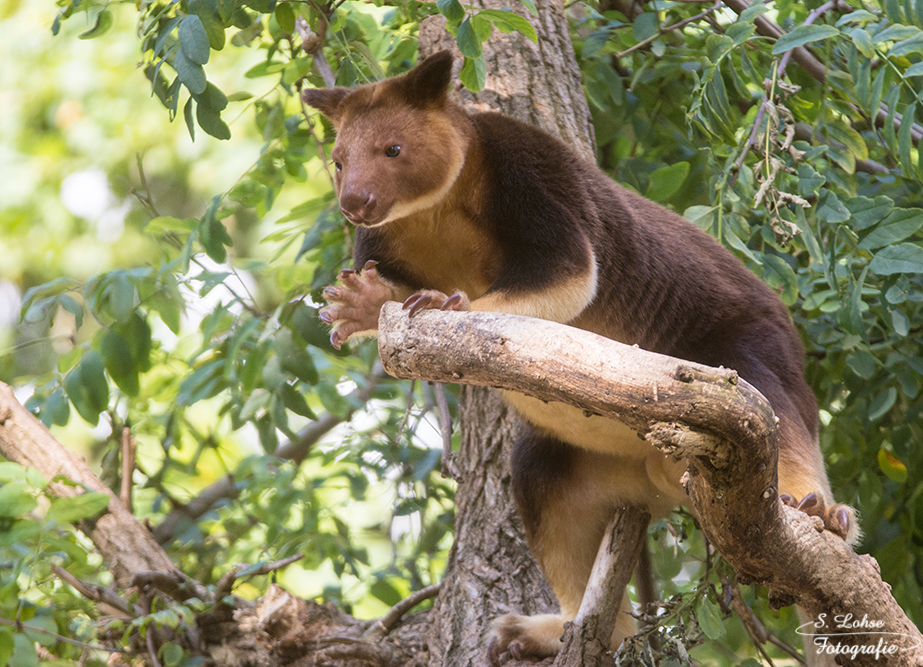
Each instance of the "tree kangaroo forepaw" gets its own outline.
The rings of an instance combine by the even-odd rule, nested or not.
[[[409,297],[403,304],[403,309],[409,311],[409,316],[412,317],[421,310],[430,309],[453,310],[459,311],[470,310],[470,301],[464,292],[458,291],[449,296],[442,292],[435,290],[420,290]]]
[[[810,492],[799,501],[787,494],[779,495],[782,502],[789,506],[799,510],[810,516],[818,517],[822,523],[822,528],[831,532],[843,539],[850,544],[855,544],[860,536],[855,510],[847,505],[840,503],[834,504],[828,507],[821,495]]]
[[[377,262],[371,260],[366,262],[361,271],[347,269],[341,270],[338,277],[339,285],[325,287],[322,294],[329,304],[318,311],[318,316],[323,322],[333,325],[330,338],[331,345],[337,349],[352,336],[377,330],[379,313],[382,305],[393,298],[392,288],[381,279],[376,268]]]

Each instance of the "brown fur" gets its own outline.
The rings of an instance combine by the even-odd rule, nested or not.
[[[447,98],[452,58],[446,51],[431,57],[407,75],[348,92],[341,89],[305,91],[305,100],[331,118],[339,133],[332,158],[338,163],[336,188],[344,214],[358,226],[354,261],[365,270],[344,275],[341,286],[329,288],[322,318],[334,324],[334,344],[375,328],[378,310],[386,298],[407,300],[414,308],[442,306],[514,313],[567,323],[642,348],[706,364],[733,368],[768,398],[780,420],[780,491],[798,500],[813,493],[821,501],[809,510],[825,517],[828,527],[842,534],[856,530],[851,513],[843,526],[844,506],[834,506],[817,442],[817,405],[803,377],[803,348],[786,310],[775,294],[713,239],[676,214],[621,187],[554,138],[533,127],[495,113],[468,115]],[[641,503],[660,516],[684,498],[678,482],[683,467],[662,457],[623,425],[567,407],[508,393],[507,398],[530,422],[512,455],[514,491],[530,542],[563,607],[557,619],[508,616],[498,622],[492,652],[544,654],[556,651],[562,622],[576,614],[604,528],[613,510],[624,502]]]

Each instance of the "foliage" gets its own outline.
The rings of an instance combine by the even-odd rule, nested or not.
[[[442,13],[466,60],[461,79],[472,90],[485,86],[483,44],[494,28],[535,38],[530,11],[475,10],[455,0],[374,6],[358,2],[299,3],[273,0],[143,0],[135,6],[59,0],[53,42],[127,45],[129,58],[83,52],[77,57],[106,76],[109,85],[82,98],[84,114],[105,128],[106,144],[76,148],[81,126],[68,126],[67,105],[47,83],[17,118],[15,151],[53,157],[26,196],[3,205],[3,233],[19,263],[0,264],[0,276],[23,293],[19,322],[1,334],[12,352],[0,357],[1,377],[23,388],[29,409],[61,433],[83,423],[110,483],[116,487],[122,427],[129,425],[139,445],[135,511],[157,526],[212,483],[230,474],[236,492],[161,534],[184,573],[209,585],[233,565],[306,554],[286,575],[289,585],[369,615],[439,578],[452,523],[452,487],[433,473],[439,457],[429,395],[403,424],[408,387],[380,377],[368,342],[335,352],[314,313],[322,290],[349,261],[350,231],[335,206],[325,159],[332,137],[330,127],[301,107],[299,92],[306,86],[353,85],[405,71],[414,59],[419,21]],[[875,555],[899,602],[917,624],[923,622],[923,493],[920,422],[923,241],[921,132],[922,17],[912,2],[850,2],[851,9],[784,0],[734,13],[728,7],[658,0],[631,14],[631,3],[571,4],[572,33],[594,119],[600,162],[618,181],[675,209],[720,239],[781,294],[804,335],[809,354],[808,374],[821,404],[823,446],[836,496],[861,509],[866,537],[859,548]],[[85,581],[108,581],[86,541],[67,525],[80,517],[45,504],[43,481],[13,466],[0,470],[1,616],[90,642],[99,613],[49,573],[50,563],[60,564]],[[676,560],[659,527],[657,565],[664,576],[687,575],[663,584],[692,637],[704,631],[708,660],[733,665],[732,649],[754,656],[740,625],[719,639],[713,567],[697,586],[704,545]],[[76,269],[64,246],[98,256],[98,223],[54,203],[67,174],[99,168],[128,209],[116,252]],[[76,660],[81,650],[35,630],[16,632],[0,625],[0,665],[15,649],[12,665],[34,664],[35,643],[63,660]],[[131,118],[115,118],[102,102],[128,99],[148,146],[144,150],[117,136]],[[178,142],[180,107],[184,127],[199,153],[185,161],[157,153],[165,135]],[[758,590],[748,595],[766,623],[794,644],[792,614],[773,615]],[[824,65],[824,80],[816,79],[793,52],[808,46]],[[783,27],[779,40],[761,36],[757,23],[768,19]],[[128,77],[141,92],[136,99],[115,85]],[[262,583],[240,585],[238,593],[256,596]],[[149,92],[167,109],[153,113]]]

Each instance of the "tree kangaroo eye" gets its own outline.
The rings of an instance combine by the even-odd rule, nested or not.
[[[386,157],[393,158],[399,156],[401,152],[401,146],[395,145],[386,149],[385,153]]]

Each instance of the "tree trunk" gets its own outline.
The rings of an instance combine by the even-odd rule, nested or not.
[[[510,492],[509,451],[519,429],[519,419],[490,389],[463,387],[459,419],[462,437],[459,458],[461,472],[456,499],[455,539],[444,576],[443,587],[433,611],[428,639],[431,666],[448,667],[487,664],[486,645],[492,620],[507,612],[533,614],[555,610],[556,600],[530,552]],[[487,77],[485,89],[476,94],[456,85],[461,102],[471,111],[497,111],[535,125],[561,138],[587,159],[595,162],[595,139],[563,8],[558,2],[538,0],[537,17],[515,8],[533,23],[539,36],[536,45],[520,34],[502,34],[497,31],[485,46]],[[440,16],[421,23],[419,43],[421,58],[444,48],[456,50]],[[504,0],[474,0],[474,9],[510,7]]]

